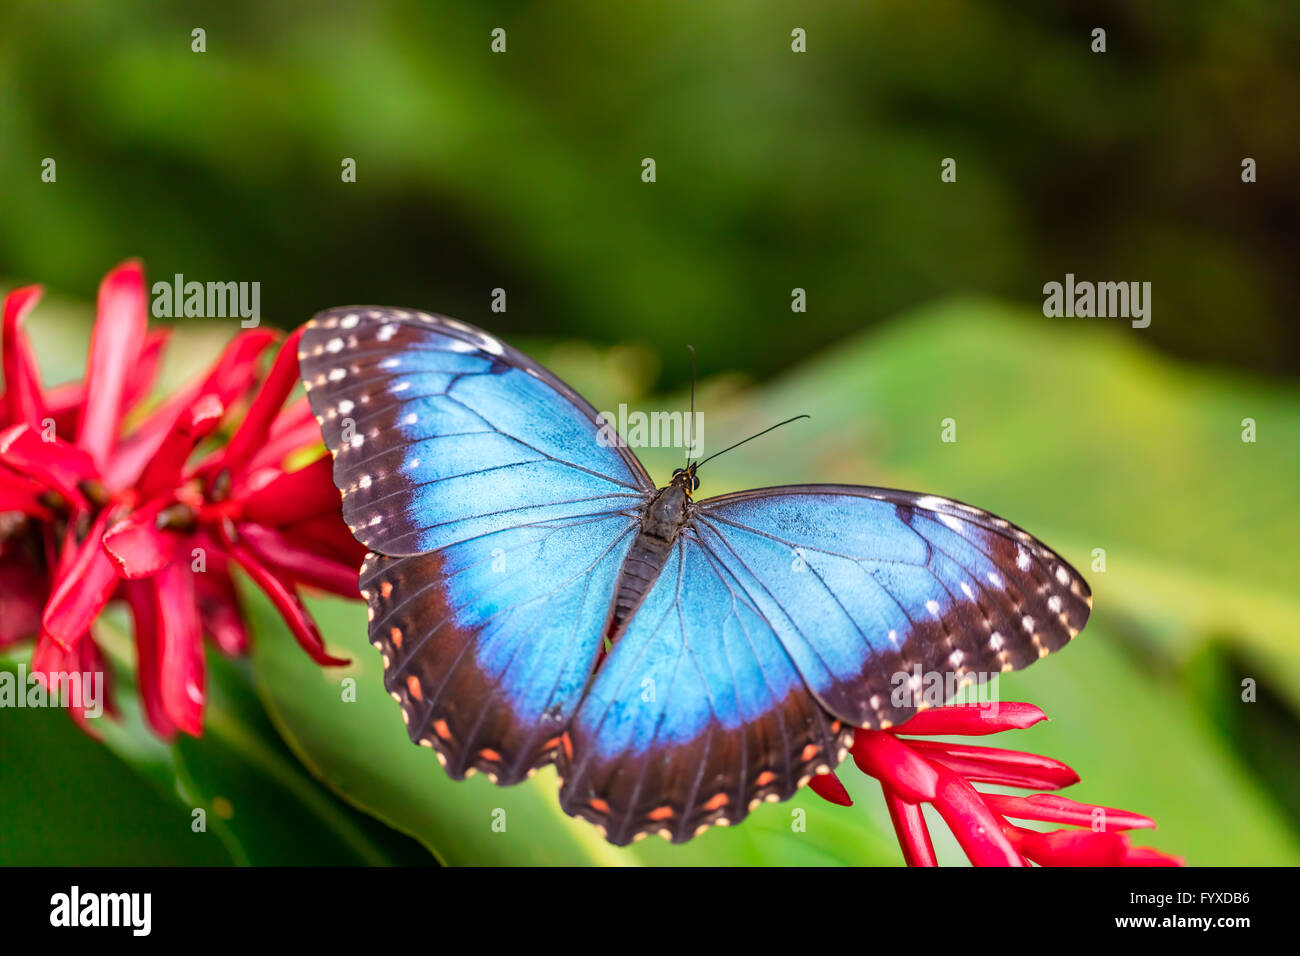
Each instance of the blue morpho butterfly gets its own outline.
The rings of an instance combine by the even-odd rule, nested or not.
[[[480,769],[500,784],[515,784],[545,764],[557,763],[562,808],[599,826],[619,846],[653,832],[684,842],[714,823],[736,823],[761,801],[783,800],[844,757],[854,727],[883,728],[903,722],[919,709],[913,697],[897,695],[898,675],[962,675],[1020,669],[1063,645],[1083,627],[1092,605],[1087,584],[1069,564],[1023,530],[986,512],[945,498],[870,487],[803,485],[751,490],[695,501],[698,462],[676,472],[667,486],[658,489],[631,450],[601,438],[596,410],[568,385],[520,352],[473,326],[434,314],[391,308],[352,307],[325,311],[310,321],[300,345],[300,370],[333,461],[346,521],[369,551],[359,584],[369,606],[371,642],[383,652],[387,688],[400,703],[412,740],[433,748],[453,779]]]

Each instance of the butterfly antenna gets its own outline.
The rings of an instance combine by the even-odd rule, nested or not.
[[[694,416],[696,373],[695,349],[690,345],[686,345],[691,354],[691,386],[690,411],[684,431],[685,443],[686,464],[689,468],[692,444],[690,434]]]
[[[731,450],[786,424],[802,419],[812,417],[807,414],[802,414],[783,421],[771,426],[704,459],[695,466],[697,471],[702,465],[726,452]]]

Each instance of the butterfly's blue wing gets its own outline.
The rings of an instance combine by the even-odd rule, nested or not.
[[[645,602],[600,670],[570,728],[570,743],[559,761],[564,809],[601,825],[616,844],[656,831],[683,841],[711,823],[738,821],[761,799],[786,799],[814,772],[836,766],[853,726],[881,728],[899,724],[927,704],[932,678],[944,689],[975,673],[1018,669],[1066,643],[1085,624],[1091,604],[1086,583],[1065,561],[1018,527],[976,508],[933,496],[854,486],[797,486],[740,493],[701,502]]]
[[[559,519],[504,529],[427,554],[393,558],[371,555],[362,571],[361,587],[371,607],[371,639],[384,655],[386,687],[399,702],[412,740],[435,749],[450,774],[458,779],[477,768],[502,784],[515,783],[534,769],[552,760],[594,667],[617,573],[635,530],[637,519],[618,513],[592,518]]]
[[[299,344],[300,371],[333,461],[346,521],[371,552],[360,585],[369,605],[371,641],[384,653],[387,689],[399,700],[412,739],[435,748],[453,777],[480,769],[509,784],[552,758],[594,665],[617,571],[626,553],[651,483],[633,455],[601,435],[594,409],[557,378],[517,351],[470,325],[426,313],[380,308],[345,308],[323,312],[310,322]]]
[[[467,538],[534,521],[620,510],[639,503],[653,487],[641,464],[621,443],[606,440],[594,409],[568,386],[528,357],[473,326],[429,313],[387,308],[342,308],[320,313],[309,322],[299,346],[300,372],[326,443],[335,457],[334,480],[342,492],[344,517],[360,541],[374,551],[391,556],[426,553]]]
[[[808,686],[831,713],[855,725],[878,728],[899,724],[916,712],[928,680],[941,674],[960,678],[1021,668],[1067,643],[1086,624],[1092,599],[1086,582],[1064,559],[1012,523],[969,505],[936,496],[857,486],[811,485],[742,492],[701,502],[695,524],[701,542],[733,575],[736,585],[770,622]]]
[[[744,594],[727,568],[688,529],[680,535],[659,578],[600,670],[571,725],[558,766],[562,778],[561,805],[567,812],[595,822],[619,846],[654,831],[681,843],[713,823],[740,821],[758,801],[787,799],[817,771],[835,766],[848,743],[848,727],[819,706],[760,608]]]

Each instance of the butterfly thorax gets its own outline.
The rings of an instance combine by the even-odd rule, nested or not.
[[[689,521],[692,507],[689,494],[682,482],[676,480],[659,490],[645,508],[640,529],[622,565],[612,602],[606,636],[612,640],[621,634],[644,599],[665,565],[678,535]]]

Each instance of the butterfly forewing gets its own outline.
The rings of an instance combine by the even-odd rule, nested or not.
[[[636,506],[652,486],[641,465],[624,447],[601,442],[594,409],[569,388],[526,356],[474,327],[432,314],[391,309],[333,309],[316,316],[307,326],[298,349],[301,374],[326,442],[335,459],[335,480],[343,495],[344,517],[362,544],[384,555],[421,554],[478,535],[525,523]]]

